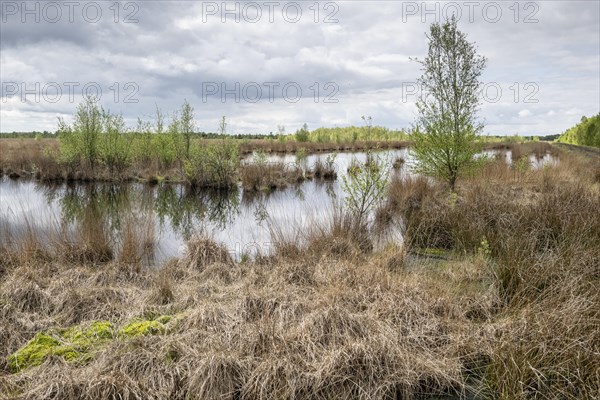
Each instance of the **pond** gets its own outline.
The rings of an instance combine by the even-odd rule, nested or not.
[[[0,184],[0,233],[4,240],[37,231],[43,237],[51,237],[53,232],[62,232],[72,238],[78,231],[100,227],[110,232],[110,238],[121,238],[124,232],[132,229],[153,242],[153,254],[144,261],[149,265],[160,265],[169,258],[183,255],[185,241],[194,234],[203,233],[224,244],[230,253],[239,260],[243,255],[267,254],[272,250],[271,229],[301,241],[299,233],[316,224],[321,224],[331,216],[336,206],[342,204],[345,194],[342,188],[342,180],[353,160],[366,161],[367,153],[338,153],[334,159],[338,177],[336,181],[310,180],[266,193],[248,192],[241,189],[231,191],[195,190],[180,184],[161,183],[157,185],[138,183],[72,183],[48,184],[35,181],[1,179]],[[305,168],[310,168],[318,161],[325,162],[330,153],[310,154],[299,161],[294,154],[266,155],[266,162],[299,163]],[[394,174],[410,175],[411,153],[406,149],[381,151],[376,153],[390,164],[400,157],[407,162],[392,170]],[[545,162],[555,162],[551,158],[540,160],[532,156],[531,167],[538,168]],[[255,161],[257,155],[245,157],[242,162],[247,163]],[[112,245],[116,248],[120,247],[119,239],[113,239]],[[507,151],[507,162],[511,161]]]

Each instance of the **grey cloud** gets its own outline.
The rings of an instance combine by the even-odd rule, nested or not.
[[[185,97],[195,105],[201,130],[213,130],[220,115],[230,116],[232,130],[259,126],[267,132],[284,122],[290,129],[304,122],[327,125],[328,120],[359,124],[361,114],[372,114],[376,123],[393,127],[408,126],[414,117],[414,103],[402,101],[403,83],[414,82],[419,74],[418,65],[409,61],[409,57],[423,57],[427,49],[425,34],[433,18],[423,23],[419,14],[403,19],[402,11],[408,2],[339,2],[335,24],[314,23],[310,3],[303,3],[303,19],[294,25],[279,18],[272,24],[263,18],[260,23],[232,22],[222,23],[217,15],[202,21],[202,3],[185,1],[173,2],[160,1],[136,2],[138,23],[123,23],[127,1],[120,1],[119,23],[112,21],[112,2],[102,3],[104,17],[98,22],[21,23],[10,19],[0,27],[2,82],[78,82],[83,84],[96,81],[103,89],[102,104],[116,112],[122,112],[129,122],[154,113],[155,104],[167,111],[177,109]],[[472,24],[464,16],[458,25],[478,44],[480,52],[490,59],[483,79],[487,82],[496,82],[504,88],[503,98],[496,103],[482,103],[481,115],[487,119],[489,133],[511,133],[515,127],[528,131],[563,130],[574,121],[558,110],[579,109],[588,114],[598,112],[600,76],[598,64],[600,28],[598,2],[538,2],[537,24],[514,23],[507,3],[501,3],[505,14],[499,23],[488,23],[479,15]],[[265,97],[258,103],[236,103],[230,95],[224,104],[218,97],[203,103],[202,82],[224,83],[228,88],[252,82],[297,82],[304,90],[305,97],[297,104],[285,102],[277,90],[273,104]],[[50,113],[69,114],[76,104],[63,101],[55,104],[23,103],[13,100],[0,103],[4,130],[29,130],[47,123]],[[536,82],[539,86],[539,103],[530,107],[512,99],[509,87],[515,83]],[[339,84],[338,104],[315,103],[309,87],[315,82]],[[139,86],[138,103],[123,103],[123,85],[133,81]],[[121,86],[120,98],[115,103],[110,88],[116,82]],[[531,109],[531,116],[514,119],[523,108]],[[321,2],[320,20],[326,15],[325,2]],[[557,110],[554,116],[539,117],[551,110]]]

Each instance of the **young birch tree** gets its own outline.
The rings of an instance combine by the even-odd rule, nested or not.
[[[418,81],[421,86],[421,95],[417,102],[418,116],[415,129],[412,136],[414,153],[416,161],[415,170],[420,173],[445,180],[453,191],[459,176],[477,165],[476,154],[479,150],[478,135],[483,128],[483,124],[477,121],[476,114],[480,103],[479,94],[481,83],[479,79],[486,64],[485,57],[478,55],[474,44],[467,41],[466,35],[457,29],[457,20],[453,17],[443,24],[433,23],[428,36],[429,44],[428,54],[424,60],[415,60],[421,64],[423,73]]]

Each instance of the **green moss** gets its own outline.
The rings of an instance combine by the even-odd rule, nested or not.
[[[8,357],[10,372],[16,373],[31,367],[41,365],[49,356],[61,357],[66,361],[81,364],[87,363],[93,359],[94,351],[107,342],[115,338],[116,331],[112,323],[105,321],[97,321],[87,325],[79,325],[60,330],[52,330],[38,333],[25,345]],[[119,336],[127,338],[150,335],[162,334],[166,333],[166,325],[175,318],[169,315],[154,315],[149,318],[131,321],[118,331]]]
[[[168,315],[160,315],[152,311],[147,311],[143,317],[132,321],[120,329],[120,335],[127,337],[136,337],[150,335],[162,334],[166,333],[168,324],[176,319],[176,316]]]
[[[9,356],[9,367],[12,372],[17,372],[22,369],[32,366],[40,365],[52,351],[56,347],[60,345],[60,341],[51,335],[44,333],[38,333],[26,345],[16,352]]]
[[[41,332],[37,334],[24,346],[13,354],[9,356],[9,367],[12,372],[18,372],[25,369],[42,364],[49,356],[56,356],[61,357],[68,362],[75,362],[84,363],[89,362],[92,358],[91,351],[100,344],[112,338],[114,334],[114,329],[111,323],[103,321],[95,322],[88,326],[75,326],[66,330],[58,331]]]
[[[85,346],[93,342],[104,339],[111,339],[114,335],[114,327],[110,322],[104,321],[98,321],[93,323],[88,327],[77,326],[63,331],[63,337],[76,345]]]
[[[131,322],[125,326],[120,330],[121,335],[129,337],[134,337],[150,335],[161,334],[165,333],[165,324],[157,320],[139,320]]]

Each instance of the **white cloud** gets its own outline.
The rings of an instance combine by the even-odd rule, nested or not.
[[[519,117],[524,118],[524,117],[528,117],[532,115],[531,111],[527,109],[524,109],[518,112]]]
[[[574,107],[576,108],[571,108],[564,111],[564,114],[567,115],[572,116],[577,115],[581,115],[583,111],[581,109]]]

